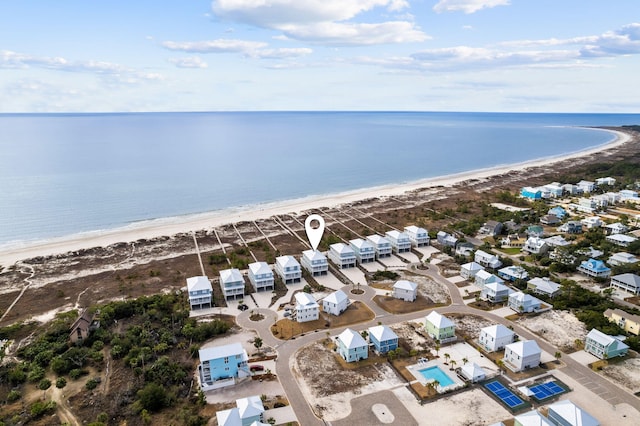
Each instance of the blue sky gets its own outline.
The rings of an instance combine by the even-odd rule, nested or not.
[[[0,112],[299,110],[533,111],[548,112],[640,112],[640,0],[222,0],[48,1],[22,0],[0,2]]]

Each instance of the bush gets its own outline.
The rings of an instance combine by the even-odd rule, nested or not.
[[[27,376],[27,380],[31,382],[38,382],[44,378],[45,376],[45,371],[42,367],[38,366],[33,366],[31,370],[29,372]]]
[[[92,390],[96,388],[100,382],[100,381],[94,378],[91,379],[90,379],[86,382],[85,386],[87,390]]]
[[[79,369],[73,369],[69,371],[69,375],[71,379],[76,380],[80,378],[82,376],[87,374],[87,372],[83,370]]]
[[[56,403],[53,401],[43,402],[45,401],[35,401],[30,407],[30,413],[35,419],[47,413],[55,411],[56,407]]]
[[[7,402],[12,403],[10,402],[14,402],[21,398],[21,396],[22,396],[20,392],[16,390],[11,390],[7,395]]]
[[[50,388],[52,383],[51,384],[51,380],[44,378],[39,382],[38,387],[41,390],[46,390]]]
[[[153,382],[145,385],[145,387],[137,392],[138,400],[141,406],[146,410],[153,412],[158,411],[167,406],[168,400],[165,388]]]
[[[66,379],[63,377],[59,377],[56,381],[56,387],[60,389],[65,387],[67,383]]]

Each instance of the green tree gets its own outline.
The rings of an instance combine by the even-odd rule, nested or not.
[[[142,390],[137,391],[138,400],[143,408],[151,412],[156,412],[167,406],[168,400],[165,388],[155,383],[147,383]]]

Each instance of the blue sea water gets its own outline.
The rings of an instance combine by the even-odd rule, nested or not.
[[[139,221],[192,214],[411,181],[578,151],[606,143],[613,138],[612,134],[574,126],[613,126],[640,123],[639,114],[534,114],[415,112],[217,112],[207,113],[55,114],[0,114],[0,244],[40,240],[83,232],[116,228]]]

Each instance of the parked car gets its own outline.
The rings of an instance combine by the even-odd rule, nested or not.
[[[264,370],[264,366],[256,364],[257,365],[251,365],[249,368],[251,372],[265,371]]]
[[[249,307],[245,304],[239,304],[238,307],[238,309],[242,311],[246,311],[248,308]]]

